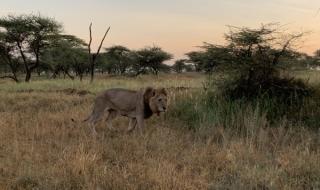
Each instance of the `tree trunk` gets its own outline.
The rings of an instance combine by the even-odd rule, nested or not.
[[[90,83],[92,83],[94,79],[94,71],[95,65],[93,60],[91,64],[90,75]]]
[[[67,76],[72,80],[74,80],[74,76],[71,75],[68,71],[69,70],[66,70],[64,71]]]
[[[14,81],[18,83],[19,81],[17,77],[16,70],[16,68],[14,68],[12,60],[9,54],[8,53],[6,58],[7,58],[6,60],[8,61],[6,61],[10,68],[11,72],[13,76],[5,76],[2,78],[10,78],[14,80]]]
[[[25,78],[25,82],[29,82],[31,78],[31,70],[29,68],[26,57],[22,49],[22,47],[19,41],[17,41],[17,45],[21,56],[23,60],[24,65],[26,74]]]
[[[56,79],[58,74],[59,74],[60,70],[61,69],[55,69],[53,72],[53,73],[51,77],[51,78]]]
[[[107,29],[101,41],[97,51],[95,54],[91,54],[91,50],[92,36],[92,30],[91,32],[92,22],[89,27],[90,37],[89,43],[88,45],[89,61],[91,62],[89,62],[91,66],[91,76],[90,83],[92,83],[94,79],[94,71],[96,58],[97,58],[99,54],[104,41],[110,29],[110,27]]]
[[[31,76],[31,72],[28,68],[26,71],[25,83],[26,82],[30,82]]]

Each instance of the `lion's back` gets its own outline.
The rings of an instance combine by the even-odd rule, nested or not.
[[[118,88],[114,88],[112,89],[108,89],[98,96],[98,98],[102,99],[108,104],[111,109],[126,111],[130,111],[136,108],[139,99],[139,95],[137,91],[124,89]]]

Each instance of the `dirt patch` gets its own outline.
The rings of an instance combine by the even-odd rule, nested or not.
[[[91,92],[86,90],[79,90],[71,88],[66,88],[68,89],[56,90],[49,90],[47,91],[41,90],[27,89],[15,91],[18,93],[31,93],[35,92],[46,93],[61,93],[69,95],[73,95],[84,96],[91,94],[95,94]]]
[[[38,189],[37,187],[39,186],[38,182],[35,180],[29,177],[20,177],[16,179],[11,186],[11,188],[16,190],[21,189]]]
[[[20,93],[30,93],[35,92],[36,90],[30,89],[26,89],[22,90],[18,90],[15,92]],[[42,90],[38,90],[36,91],[38,92],[45,92]]]
[[[84,96],[89,94],[93,94],[92,92],[85,90],[79,90],[71,88],[66,88],[68,89],[58,90],[55,92],[62,93],[69,95],[75,95]]]
[[[194,88],[186,87],[180,86],[182,87],[171,87],[167,88],[167,90],[172,91],[184,91],[193,89]]]

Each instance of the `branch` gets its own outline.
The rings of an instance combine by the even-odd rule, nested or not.
[[[88,43],[88,48],[90,59],[90,63],[93,64],[94,64],[95,60],[99,54],[102,47],[104,41],[110,29],[110,28],[109,26],[105,33],[101,41],[97,51],[94,55],[91,55],[91,51],[92,37],[92,23],[90,23],[89,30],[90,36],[89,45]]]
[[[104,41],[110,29],[110,28],[109,26],[103,37],[101,41],[98,49],[96,54],[95,55],[94,59],[96,59],[99,54]]]
[[[14,80],[15,82],[19,82],[14,76],[10,76],[9,75],[5,76],[0,76],[0,79],[4,79],[8,78]]]
[[[39,66],[39,62],[37,63],[38,62],[34,63],[31,65],[30,64],[29,70],[32,71]]]
[[[272,62],[273,66],[274,65],[278,64],[278,62],[280,58],[285,52],[290,45],[293,40],[294,42],[294,40],[299,38],[303,36],[304,33],[299,33],[301,34],[293,35],[291,36],[284,45],[280,52],[276,53],[276,54]]]
[[[24,53],[22,49],[22,47],[19,41],[17,41],[17,45],[20,53],[23,59],[24,65],[27,73],[29,70],[29,69],[27,61]]]
[[[91,22],[89,28],[90,38],[88,46],[88,49],[90,62],[91,64],[91,50],[92,36],[92,28],[91,30],[92,26],[92,24]]]

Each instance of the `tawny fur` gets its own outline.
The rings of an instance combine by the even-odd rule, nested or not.
[[[151,87],[147,87],[147,88],[136,91],[118,88],[114,89],[109,89],[105,91],[96,97],[91,115],[85,120],[91,125],[93,131],[96,135],[95,125],[102,119],[104,114],[107,114],[106,122],[109,129],[114,129],[112,126],[112,120],[118,116],[124,116],[130,118],[128,132],[134,131],[136,124],[142,133],[144,126],[144,119],[148,119],[154,114],[159,114],[166,111],[167,107],[167,91],[163,88],[155,89]]]

